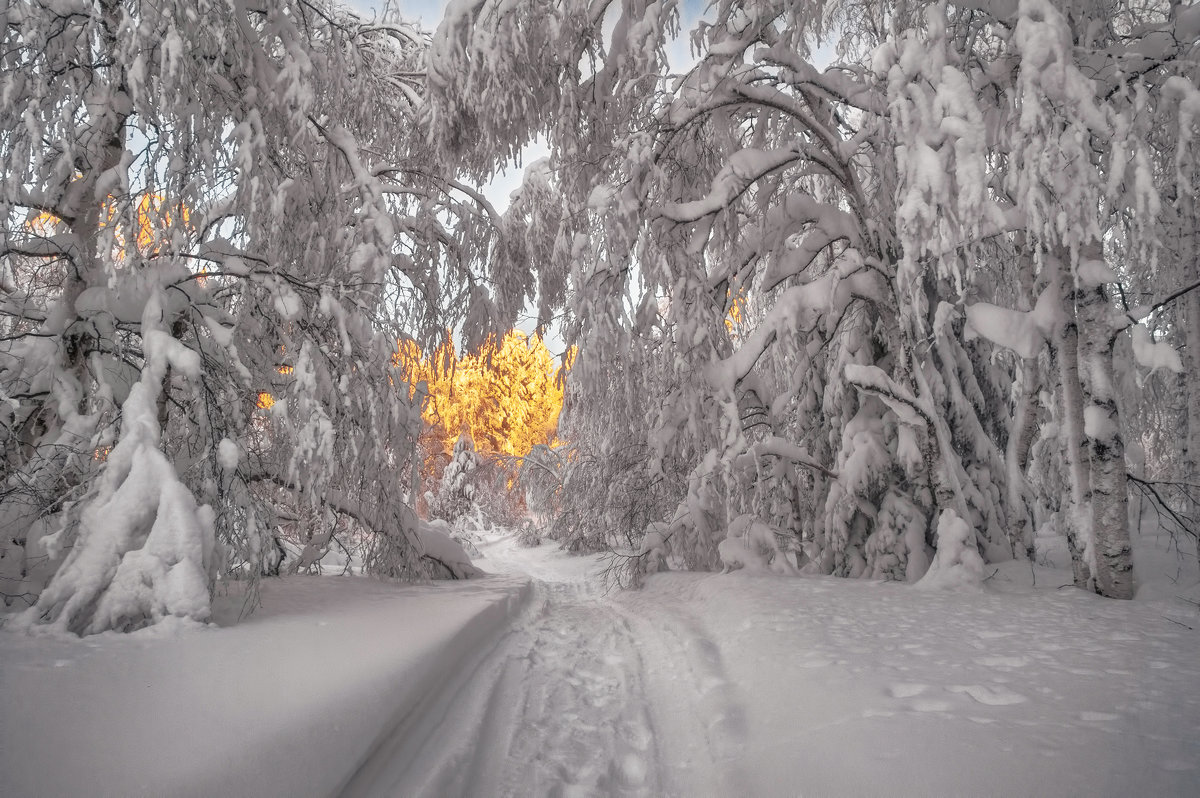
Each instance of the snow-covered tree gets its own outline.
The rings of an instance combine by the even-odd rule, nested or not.
[[[480,461],[473,439],[468,429],[464,428],[453,445],[452,457],[443,470],[437,493],[429,493],[426,498],[431,517],[453,523],[477,508],[477,481]]]
[[[659,458],[683,452],[686,495],[669,519],[711,563],[728,520],[748,512],[801,538],[813,568],[832,573],[916,580],[924,574],[938,545],[939,518],[991,561],[1030,552],[1040,487],[1029,485],[1029,470],[1053,468],[1071,494],[1059,518],[1072,546],[1078,584],[1118,598],[1132,596],[1123,421],[1114,354],[1127,336],[1144,345],[1143,313],[1120,304],[1121,292],[1162,266],[1166,201],[1194,230],[1197,219],[1179,198],[1192,189],[1159,155],[1167,149],[1191,164],[1199,10],[1179,3],[1070,2],[868,3],[716,2],[691,34],[697,61],[682,73],[670,74],[664,51],[679,22],[674,2],[564,3],[474,1],[453,5],[434,38],[430,87],[434,115],[453,151],[489,169],[539,134],[550,142],[554,191],[545,193],[545,216],[559,222],[547,268],[566,275],[580,400],[570,413],[602,412],[612,362],[638,363],[638,340],[655,335],[662,371],[642,378],[654,416],[643,438]],[[1195,286],[1173,268],[1168,289],[1144,305],[1159,312]],[[819,39],[837,41],[835,63],[819,70],[811,54]],[[737,298],[748,305],[736,332],[725,322]],[[1035,444],[1053,432],[1065,457]]]
[[[397,20],[365,21],[324,0],[182,2],[17,0],[5,5],[0,61],[0,255],[3,295],[0,299],[0,458],[0,572],[6,594],[37,602],[24,617],[80,633],[135,628],[169,614],[204,620],[217,573],[258,575],[271,553],[275,506],[305,502],[351,519],[366,543],[366,567],[376,574],[421,573],[415,515],[398,486],[408,479],[421,416],[391,364],[396,339],[436,337],[457,317],[474,339],[490,331],[498,303],[481,278],[499,218],[485,201],[441,166],[425,141],[422,105],[427,38]]]

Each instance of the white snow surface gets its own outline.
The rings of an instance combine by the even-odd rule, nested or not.
[[[598,558],[569,556],[548,545],[523,550],[506,536],[486,538],[478,566],[503,575],[427,586],[399,586],[357,578],[310,577],[267,582],[263,610],[237,626],[205,629],[183,623],[159,632],[70,640],[3,633],[0,639],[0,767],[8,795],[687,796],[1200,795],[1200,614],[1178,595],[1196,599],[1195,575],[1181,577],[1173,554],[1141,559],[1139,601],[1117,602],[1065,587],[1069,574],[1023,562],[988,567],[983,587],[926,591],[895,583],[739,571],[727,574],[671,572],[649,575],[642,590],[604,593]]]
[[[229,596],[213,603],[220,628],[175,619],[133,634],[106,633],[82,639],[0,631],[0,793],[11,798],[42,796],[323,796],[337,793],[382,737],[441,688],[457,666],[487,647],[520,605],[529,581],[502,576],[426,585],[398,585],[360,577],[297,577],[264,581],[262,608],[238,624],[241,601]]]

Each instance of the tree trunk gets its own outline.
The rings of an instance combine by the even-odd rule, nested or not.
[[[1027,503],[1028,486],[1025,477],[1031,445],[1037,429],[1035,401],[1037,393],[1036,365],[1023,362],[1019,365],[1021,392],[1015,412],[1006,450],[1008,503],[1009,533],[1014,548],[1020,546],[1031,561],[1035,556],[1034,536]]]
[[[1080,344],[1080,361],[1083,366],[1086,405],[1083,410],[1091,469],[1090,500],[1093,531],[1096,592],[1108,598],[1133,599],[1134,585],[1128,514],[1128,481],[1124,453],[1124,444],[1114,382],[1113,351],[1116,337],[1111,320],[1112,309],[1103,285],[1083,285],[1074,293],[1083,335]],[[1099,243],[1083,249],[1080,260],[1101,260],[1103,255]]]
[[[1072,562],[1073,581],[1076,587],[1087,589],[1091,579],[1089,560],[1091,486],[1085,447],[1082,387],[1080,383],[1078,365],[1078,330],[1073,307],[1068,303],[1065,307],[1067,319],[1057,330],[1051,353],[1057,367],[1056,374],[1062,405],[1062,426],[1060,433],[1067,456],[1071,488],[1070,507],[1066,516],[1067,524],[1066,535]],[[1068,298],[1073,294],[1070,271],[1062,264],[1059,279],[1064,281],[1065,294]]]
[[[1200,485],[1200,291],[1193,291],[1185,297],[1185,312],[1184,321],[1186,334],[1184,387],[1186,407],[1186,430],[1183,441],[1182,481],[1191,485]],[[1190,497],[1184,509],[1185,514],[1193,520],[1192,532],[1195,538],[1197,561],[1200,565],[1200,502],[1194,496],[1200,490],[1192,488],[1184,495]]]

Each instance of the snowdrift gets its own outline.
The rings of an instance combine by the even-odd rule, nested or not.
[[[241,623],[220,628],[170,622],[128,635],[108,633],[81,640],[0,631],[0,767],[6,796],[327,796],[339,790],[382,738],[427,698],[440,690],[505,627],[527,596],[529,581],[518,577],[491,577],[426,585],[400,585],[353,577],[295,577],[264,582],[263,608]],[[228,596],[216,602],[218,623],[234,624],[241,603]]]

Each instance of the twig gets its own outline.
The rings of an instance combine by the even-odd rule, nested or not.
[[[0,592],[0,596],[6,605],[13,599],[20,599],[26,602],[28,606],[33,606],[36,602],[38,595],[30,592],[15,594]]]
[[[1171,618],[1166,616],[1162,616],[1164,619],[1181,626],[1191,631],[1195,631],[1193,627]]]

